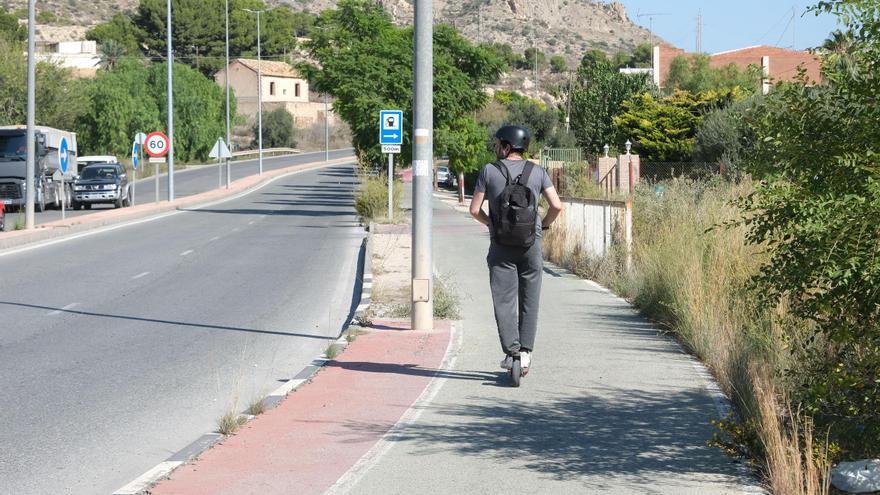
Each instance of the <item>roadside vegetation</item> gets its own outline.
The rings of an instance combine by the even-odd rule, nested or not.
[[[388,223],[388,182],[386,177],[361,174],[361,184],[355,195],[355,208],[363,224],[368,226],[371,222]],[[405,216],[401,209],[403,182],[398,180],[393,185],[392,215],[393,223],[405,222]]]
[[[634,96],[620,104],[614,121],[619,130],[639,129],[638,115],[667,115],[691,130],[668,143],[651,142],[652,131],[634,145],[649,154],[704,155],[728,161],[731,173],[703,180],[669,179],[657,184],[642,184],[631,197],[634,207],[633,265],[630,271],[623,269],[623,253],[614,252],[605,259],[592,259],[566,241],[564,231],[555,228],[546,238],[547,257],[607,286],[633,302],[707,364],[734,404],[737,415],[719,423],[714,444],[733,454],[745,456],[762,473],[769,488],[778,495],[829,493],[829,470],[835,462],[880,457],[880,235],[880,165],[878,161],[880,102],[875,68],[880,59],[880,7],[875,2],[835,1],[821,3],[815,10],[837,14],[847,28],[847,51],[824,51],[824,85],[805,80],[777,84],[768,96],[752,96],[746,87],[729,89],[729,97],[707,112],[680,112],[725,88],[704,88],[702,95]],[[659,112],[657,104],[679,107]]]

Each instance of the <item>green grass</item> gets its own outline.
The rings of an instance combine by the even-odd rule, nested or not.
[[[340,352],[339,346],[334,343],[330,343],[325,350],[324,354],[326,358],[331,360],[338,356]]]
[[[355,208],[365,226],[371,222],[386,223],[388,219],[388,181],[383,177],[362,176],[361,185],[355,197]],[[398,223],[406,219],[400,207],[402,195],[403,185],[402,181],[395,181],[393,187],[393,223]]]
[[[252,401],[248,408],[246,409],[246,413],[253,416],[257,416],[264,413],[267,409],[265,399],[261,397],[256,399]]]
[[[247,418],[231,410],[223,414],[217,423],[217,431],[225,436],[229,436],[234,434],[247,422]]]

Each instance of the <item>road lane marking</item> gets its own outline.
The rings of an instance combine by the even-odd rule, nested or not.
[[[272,184],[278,180],[301,174],[319,171],[325,168],[337,166],[343,166],[355,163],[353,158],[351,162],[336,163],[314,166],[306,169],[296,170],[276,176],[256,186],[227,197],[196,206],[158,214],[154,216],[104,227],[101,227],[67,237],[63,237],[43,242],[39,242],[22,247],[4,249],[0,250],[0,257],[3,257],[46,247],[94,235],[112,231],[131,226],[154,221],[186,212],[200,210],[235,200],[254,193]],[[310,166],[314,162],[306,162],[298,165]],[[342,157],[334,160],[343,160]],[[233,231],[239,231],[236,227]]]
[[[80,303],[72,303],[65,306],[60,309],[54,310],[50,312],[46,315],[51,316],[52,316],[60,314],[65,311],[69,310],[78,305]]]
[[[180,252],[180,256],[186,256],[194,252],[194,250],[187,250],[181,253]]]
[[[207,242],[212,242],[216,241],[220,239],[220,236],[216,236],[212,238]]]
[[[255,222],[255,220],[252,220],[248,222],[248,225],[253,225]]]
[[[132,280],[135,280],[146,276],[151,272],[144,272],[142,273],[141,273],[132,277]]]

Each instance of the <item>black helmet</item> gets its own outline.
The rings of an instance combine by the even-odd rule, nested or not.
[[[526,128],[519,126],[507,125],[502,127],[496,132],[495,136],[500,142],[509,144],[514,150],[527,150],[529,146],[531,138],[530,133]]]

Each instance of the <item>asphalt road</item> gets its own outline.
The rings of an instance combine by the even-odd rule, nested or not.
[[[243,197],[199,209],[176,212],[162,218],[27,251],[0,256],[0,402],[0,492],[19,494],[84,494],[111,493],[216,426],[217,419],[227,410],[240,411],[299,372],[337,336],[355,301],[357,264],[363,233],[353,213],[354,169],[353,165],[322,168],[282,178]],[[181,192],[186,181],[180,176]]]
[[[222,183],[225,187],[225,166],[221,174],[217,165],[206,165],[202,166],[194,166],[175,172],[175,196],[179,198],[189,196],[216,189]],[[266,171],[324,159],[324,151],[281,157],[264,158],[263,169]],[[135,189],[135,202],[139,204],[155,202],[155,177],[150,177],[145,179],[138,179]],[[233,181],[258,173],[259,167],[257,159],[232,162],[231,175]],[[41,213],[35,213],[35,221],[37,225],[62,219],[62,213],[60,209],[51,208]],[[93,205],[92,210],[69,210],[64,213],[69,217],[85,215],[101,210],[114,208],[112,204]],[[168,188],[167,176],[163,173],[159,179],[160,201],[166,201]],[[352,150],[332,150],[329,155],[330,160],[352,156]],[[18,212],[8,212],[7,229],[11,229],[17,217]],[[148,168],[154,165],[146,164]]]

